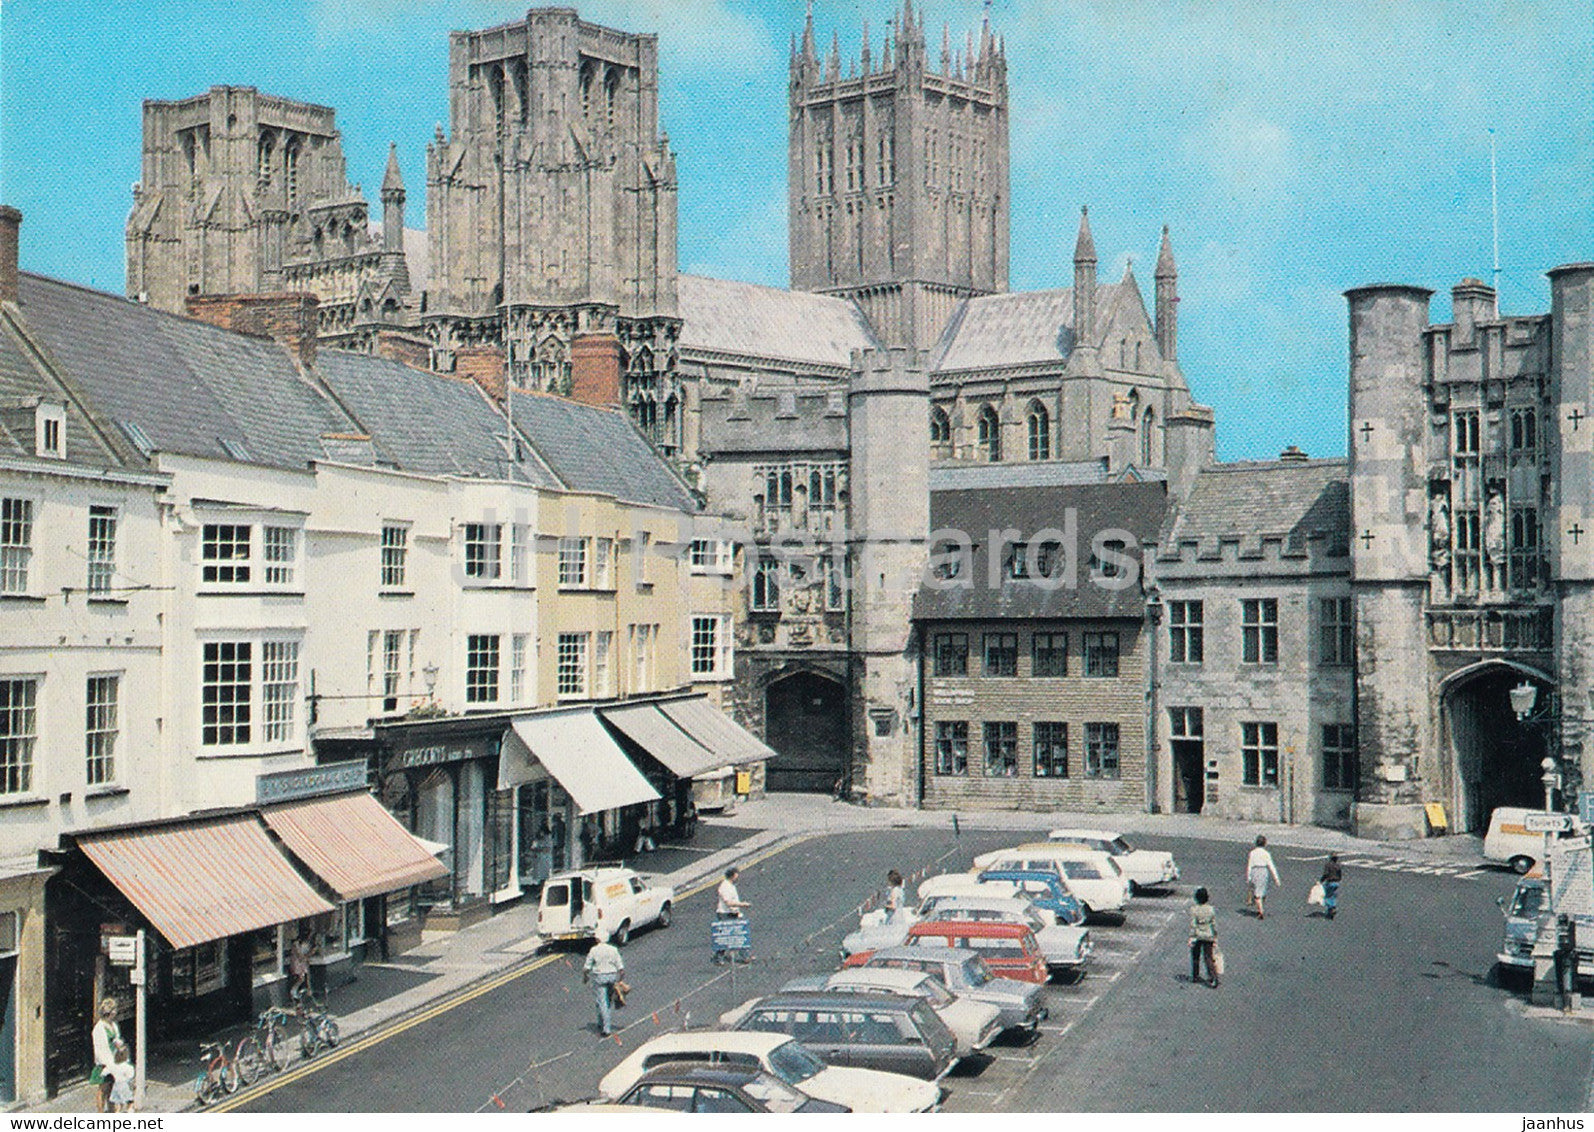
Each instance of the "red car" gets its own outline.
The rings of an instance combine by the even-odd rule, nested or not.
[[[993,973],[998,976],[1044,985],[1048,979],[1047,963],[1032,931],[1024,924],[987,921],[949,921],[921,921],[911,927],[904,945],[916,946],[967,948],[980,955]]]

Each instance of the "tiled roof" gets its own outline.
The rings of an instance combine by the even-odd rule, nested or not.
[[[921,620],[1083,618],[1141,618],[1144,609],[1140,581],[1121,589],[1110,589],[1093,581],[1089,566],[1093,543],[1098,533],[1121,539],[1135,547],[1153,541],[1165,515],[1166,493],[1163,483],[1109,483],[1058,486],[942,491],[931,493],[931,525],[934,532],[960,532],[973,544],[964,585],[953,586],[943,581],[921,587],[914,600],[914,617]],[[1061,531],[1066,538],[1071,527],[1077,535],[1076,583],[1050,586],[1023,579],[1003,579],[997,562],[997,583],[992,585],[990,565],[992,532],[1017,531],[1016,542],[1030,542],[1042,531]],[[945,551],[950,544],[943,534],[931,548],[932,553]],[[1041,541],[1064,541],[1055,535],[1044,536]]]
[[[1065,362],[1074,346],[1072,288],[1048,290],[999,294],[966,299],[954,314],[932,356],[932,369],[936,371]],[[1111,310],[1125,284],[1102,284],[1097,286],[1098,308],[1105,313]]]
[[[355,423],[299,375],[283,347],[273,341],[236,334],[193,320],[167,314],[121,298],[25,273],[20,279],[21,307],[28,324],[106,418],[137,427],[159,451],[298,468],[324,456],[321,435],[357,431]]]
[[[1304,548],[1306,537],[1323,535],[1329,554],[1348,554],[1349,516],[1348,472],[1345,460],[1238,462],[1216,465],[1200,472],[1184,503],[1169,518],[1162,541],[1166,551],[1189,539],[1209,545],[1223,538],[1253,543],[1263,536],[1283,537],[1291,548]]]
[[[512,398],[515,424],[562,483],[572,490],[607,494],[625,501],[696,512],[699,506],[689,490],[621,411],[597,408],[552,395],[516,391]]]
[[[372,437],[379,455],[401,468],[421,474],[470,476],[497,479],[509,478],[507,423],[475,383],[421,371],[385,358],[325,348],[317,352],[316,371]],[[532,453],[526,452],[515,477],[540,486],[559,486],[554,476]]]
[[[850,366],[851,351],[878,346],[860,309],[848,299],[682,274],[678,281],[678,304],[683,323],[678,347],[683,351],[700,350],[830,366]]]

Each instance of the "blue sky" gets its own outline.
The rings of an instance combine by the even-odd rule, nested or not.
[[[1345,288],[1383,280],[1435,288],[1434,321],[1448,318],[1448,289],[1466,274],[1488,279],[1491,264],[1489,128],[1498,138],[1502,309],[1511,314],[1546,310],[1545,269],[1594,257],[1594,10],[1587,0],[1321,0],[1299,5],[1266,0],[994,0],[990,18],[1007,43],[1012,117],[1012,288],[1067,286],[1079,205],[1088,202],[1104,278],[1115,278],[1130,257],[1147,295],[1161,224],[1170,224],[1181,275],[1181,363],[1195,396],[1217,408],[1220,457],[1270,457],[1291,442],[1318,456],[1345,451]],[[374,201],[389,139],[397,142],[410,194],[409,225],[424,222],[424,146],[446,114],[446,32],[513,20],[528,5],[494,0],[235,0],[5,0],[0,10],[0,199],[24,210],[23,267],[121,292],[124,224],[139,171],[140,100],[185,97],[218,83],[245,84],[336,108],[352,176]],[[662,118],[679,158],[682,269],[777,285],[786,283],[785,96],[788,40],[801,26],[804,0],[596,0],[578,5],[585,19],[660,35]],[[865,18],[878,51],[892,0],[815,0],[821,41],[839,31],[845,53],[855,53]],[[926,0],[933,55],[948,20],[957,46],[982,17],[978,0]]]

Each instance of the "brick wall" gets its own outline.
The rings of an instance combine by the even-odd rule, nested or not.
[[[1146,809],[1145,635],[1138,620],[1100,621],[926,624],[924,735],[925,807],[932,808],[1080,809],[1122,812]],[[1034,723],[1059,722],[1067,724],[1067,777],[1037,777],[1034,772]],[[1116,723],[1120,732],[1118,778],[1086,777],[1086,724]],[[968,722],[968,773],[962,777],[936,774],[936,724],[942,721]],[[1000,721],[1017,723],[1017,769],[1011,777],[986,774],[983,724]],[[1119,673],[1117,677],[1084,676],[1084,633],[1115,632],[1119,635]],[[983,635],[997,632],[1017,635],[1017,675],[1010,678],[981,676]],[[1063,633],[1067,638],[1067,663],[1064,677],[1033,676],[1033,637],[1036,632]],[[934,677],[936,637],[943,633],[966,633],[969,644],[968,677]]]
[[[620,343],[614,335],[588,334],[575,336],[571,345],[571,397],[578,402],[601,407],[613,407],[621,404]]]
[[[379,356],[422,370],[430,369],[430,346],[424,338],[398,331],[384,329],[377,332],[375,348]]]
[[[235,332],[274,339],[287,347],[304,367],[314,366],[319,301],[315,296],[296,292],[259,294],[191,295],[185,299],[186,312],[189,316]]]
[[[455,356],[455,376],[475,382],[496,401],[503,402],[505,394],[505,362],[503,350],[495,346],[460,347]]]

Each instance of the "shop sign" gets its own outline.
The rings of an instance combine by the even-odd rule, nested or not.
[[[495,757],[500,753],[501,733],[488,736],[459,739],[396,749],[387,761],[388,769],[406,769]]]
[[[110,936],[106,938],[108,958],[111,964],[121,966],[134,966],[137,962],[137,936]]]
[[[349,760],[305,769],[261,774],[256,777],[256,803],[271,803],[363,788],[367,785],[368,772],[365,760]]]

